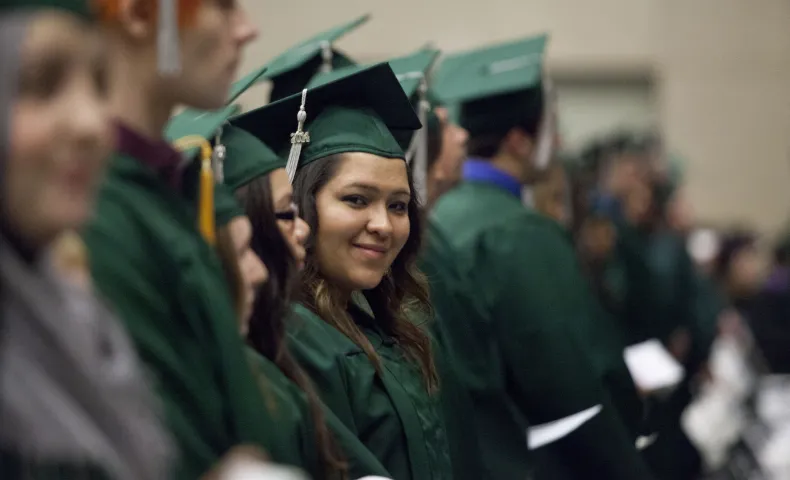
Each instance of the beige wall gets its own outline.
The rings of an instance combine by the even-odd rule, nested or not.
[[[249,49],[244,72],[316,32],[369,11],[373,16],[370,22],[341,41],[338,46],[358,59],[372,59],[407,53],[431,40],[444,50],[456,50],[544,31],[552,33],[549,64],[555,71],[588,70],[656,75],[659,103],[659,123],[670,144],[689,158],[689,191],[701,218],[724,221],[747,220],[763,230],[774,230],[790,213],[790,73],[790,3],[786,0],[540,0],[310,0],[299,2],[275,2],[271,0],[244,0],[261,29],[261,38]],[[245,103],[253,104],[266,97],[260,90],[245,97]]]

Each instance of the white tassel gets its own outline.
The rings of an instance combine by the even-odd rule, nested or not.
[[[551,161],[554,153],[554,142],[556,123],[556,104],[554,97],[554,92],[550,80],[544,76],[543,84],[544,86],[544,114],[539,131],[534,159],[534,166],[541,171],[546,169]]]
[[[331,47],[331,43],[327,41],[323,41],[321,44],[321,49],[322,63],[320,71],[322,73],[332,72],[333,68],[332,62],[334,54]]]
[[[158,55],[158,69],[161,74],[172,75],[179,73],[181,69],[180,60],[180,41],[178,31],[178,0],[159,0],[158,29],[157,41]]]
[[[298,124],[296,132],[291,134],[291,148],[286,166],[286,169],[290,182],[293,183],[301,154],[303,144],[311,142],[309,133],[303,130],[307,115],[305,109],[307,89],[302,90],[302,99],[300,108],[297,117]]]
[[[220,127],[215,137],[215,145],[213,151],[212,160],[214,171],[214,175],[216,183],[224,183],[224,163],[227,151],[225,146],[221,143],[222,131],[222,127]]]
[[[406,159],[411,168],[417,196],[423,206],[427,200],[427,194],[428,134],[427,122],[430,109],[430,105],[427,99],[427,83],[423,77],[418,88],[418,110],[417,114],[422,125],[421,129],[414,133],[408,150],[406,153]]]

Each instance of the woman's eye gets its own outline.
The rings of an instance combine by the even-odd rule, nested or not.
[[[342,201],[354,207],[363,207],[367,205],[367,200],[363,196],[359,195],[347,195],[342,198]]]
[[[390,209],[395,212],[398,213],[407,213],[408,209],[408,204],[405,202],[395,202],[390,205]]]
[[[21,79],[21,93],[35,97],[42,100],[46,100],[52,98],[60,89],[65,79],[66,73],[66,64],[62,61],[48,61],[42,65],[37,65],[24,72]]]

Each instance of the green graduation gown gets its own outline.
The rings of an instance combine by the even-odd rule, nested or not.
[[[324,478],[324,471],[316,444],[312,416],[306,394],[294,383],[272,362],[249,348],[248,354],[254,365],[254,370],[260,377],[260,383],[266,405],[281,437],[278,445],[270,447],[269,451],[274,461],[299,467],[308,472],[316,480]],[[389,477],[389,474],[375,457],[359,440],[329,409],[324,407],[325,422],[341,449],[349,468],[349,478],[354,479],[370,475]]]
[[[367,336],[381,358],[382,371],[379,375],[363,350],[338,331],[301,305],[296,305],[294,309],[295,317],[289,324],[289,348],[311,378],[326,405],[362,442],[381,462],[395,480],[435,480],[452,478],[446,434],[437,396],[428,395],[419,372],[407,361],[392,339],[375,328],[373,318],[358,307],[352,306],[349,313]]]
[[[427,259],[438,271],[445,288],[435,290],[434,301],[443,322],[443,329],[454,352],[452,359],[474,402],[476,434],[483,452],[487,478],[523,478],[537,466],[537,478],[588,478],[591,474],[610,479],[651,478],[601,378],[602,361],[596,347],[600,334],[591,304],[592,297],[578,267],[572,246],[558,224],[524,208],[519,198],[498,187],[486,183],[466,182],[440,199],[430,219],[451,248],[453,267],[441,259]],[[528,424],[538,424],[563,418],[600,404],[604,407],[598,415],[563,439],[530,455],[526,442]],[[463,315],[445,315],[452,303]],[[459,277],[448,281],[442,271]],[[450,293],[447,284],[456,284]]]
[[[129,332],[142,359],[148,368],[162,402],[167,423],[180,451],[176,477],[193,480],[201,476],[231,448],[241,444],[253,444],[265,449],[278,443],[277,433],[263,406],[263,400],[248,363],[238,331],[236,316],[219,259],[196,230],[196,197],[177,191],[151,168],[131,156],[116,154],[111,160],[106,180],[101,189],[96,215],[83,234],[90,254],[91,271],[99,292],[113,305]],[[185,183],[198,183],[196,178],[186,178]]]

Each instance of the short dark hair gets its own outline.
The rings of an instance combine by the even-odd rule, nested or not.
[[[536,88],[517,92],[498,95],[465,103],[461,109],[462,124],[470,134],[468,149],[471,156],[483,158],[491,158],[497,154],[505,137],[514,128],[520,128],[528,135],[534,139],[537,135],[540,127],[545,105],[543,92],[541,88]],[[521,105],[525,108],[514,109],[513,105]]]

